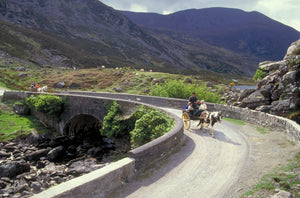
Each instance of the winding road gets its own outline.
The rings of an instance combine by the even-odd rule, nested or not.
[[[110,197],[130,197],[134,198],[139,197],[148,198],[183,198],[187,197],[204,198],[210,198],[238,197],[249,190],[251,186],[257,182],[261,176],[280,164],[284,164],[299,148],[298,146],[290,143],[282,133],[274,131],[263,134],[259,133],[254,126],[247,124],[240,126],[224,121],[215,125],[215,139],[211,138],[207,131],[205,134],[196,127],[197,121],[192,121],[191,129],[188,131],[184,130],[185,138],[183,145],[174,153],[159,163],[150,167],[146,172],[139,174],[136,179],[127,183],[120,189],[112,193]],[[165,110],[172,112],[181,117],[182,110],[170,109]]]

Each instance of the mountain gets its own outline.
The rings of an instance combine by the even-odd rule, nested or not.
[[[104,65],[108,67],[134,67],[174,73],[200,73],[209,70],[221,73],[228,73],[252,77],[256,70],[258,62],[268,59],[276,60],[292,41],[298,40],[294,38],[299,36],[299,32],[272,20],[256,12],[247,13],[240,10],[218,8],[195,10],[188,10],[164,16],[159,14],[123,12],[115,10],[96,0],[0,0],[0,57],[14,57],[24,65],[44,67],[52,67],[56,66],[63,67],[89,68]],[[0,60],[0,66],[10,65],[10,60],[4,61]],[[286,45],[283,50],[281,45]]]
[[[250,62],[253,57],[256,63],[265,60],[281,60],[290,44],[294,41],[300,38],[300,32],[290,27],[273,20],[258,12],[246,12],[238,9],[222,8],[207,8],[205,9],[193,9],[176,12],[172,14],[166,15],[151,13],[139,13],[124,11],[121,12],[137,24],[147,29],[155,34],[171,37],[175,40],[181,41],[185,44],[205,42],[211,45],[230,50],[234,52],[253,56],[248,58]]]
[[[55,65],[55,61],[49,62],[49,59],[56,59],[58,55],[63,60],[59,63],[71,66],[82,67],[95,67],[103,64],[110,67],[136,65],[143,65],[172,68],[181,66],[176,56],[171,54],[157,39],[146,33],[137,25],[122,14],[96,0],[53,0],[49,1],[45,0],[2,0],[0,4],[1,35],[3,35],[0,42],[3,44],[0,50],[8,52],[11,46],[15,46],[13,51],[17,51],[20,49],[16,45],[21,43],[23,52],[16,53],[23,58],[30,56],[30,61],[42,66],[48,66]],[[48,59],[44,57],[48,54]],[[22,55],[25,51],[26,56]]]

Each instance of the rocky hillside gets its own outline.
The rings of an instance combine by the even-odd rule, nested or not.
[[[240,97],[240,107],[246,107],[278,115],[287,115],[292,119],[297,120],[300,124],[300,54],[300,40],[297,40],[290,45],[285,56],[283,60],[279,61],[273,62],[268,61],[260,63],[257,72],[255,76],[257,79],[257,88],[252,90],[245,90]]]
[[[252,77],[255,72],[257,63],[262,59],[258,54],[262,56],[267,53],[277,56],[274,50],[281,49],[277,44],[286,43],[286,39],[293,39],[295,31],[289,30],[279,31],[275,28],[268,31],[267,38],[260,36],[265,34],[256,34],[260,27],[267,28],[274,23],[270,20],[254,27],[250,25],[257,22],[241,18],[240,22],[233,27],[231,18],[239,18],[238,11],[234,11],[224,15],[225,11],[221,10],[210,9],[207,15],[199,14],[200,10],[190,10],[172,14],[170,20],[161,20],[161,16],[156,16],[150,20],[140,15],[132,18],[128,13],[122,13],[111,8],[96,0],[75,1],[65,0],[55,0],[51,1],[41,0],[5,0],[0,2],[0,52],[2,59],[0,59],[0,66],[11,66],[11,59],[21,61],[23,66],[88,68],[104,65],[108,67],[126,67],[130,66],[164,72],[198,74],[206,70],[222,73]],[[150,23],[158,25],[155,30],[150,32],[146,24],[142,24],[136,19],[143,19],[144,23]],[[219,29],[213,29],[213,24],[225,24],[227,28]],[[203,18],[207,21],[206,27],[196,21]],[[227,23],[220,22],[220,18],[227,19],[227,15],[232,16]],[[243,28],[245,31],[237,31],[241,24],[252,29]],[[226,46],[226,42],[239,47],[238,49]],[[244,36],[258,39],[243,41]],[[254,44],[257,53],[250,53]],[[265,50],[269,43],[274,45]],[[217,33],[221,33],[222,37],[218,37]],[[201,26],[210,28],[205,30]]]
[[[38,65],[44,66],[48,66],[54,63],[57,55],[59,55],[65,65],[80,67],[95,67],[102,64],[109,66],[144,65],[167,68],[171,66],[182,67],[184,64],[171,52],[155,38],[149,35],[123,15],[97,0],[76,1],[62,0],[45,1],[43,0],[26,0],[23,1],[13,0],[8,1],[0,1],[0,13],[1,27],[1,42],[3,45],[0,50],[10,53],[12,46],[19,58],[24,58],[18,48],[18,44],[21,44],[22,50],[31,55],[34,51],[36,56],[29,59]],[[50,63],[45,56],[51,57]]]

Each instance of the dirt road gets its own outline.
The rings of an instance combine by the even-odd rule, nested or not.
[[[297,150],[299,150],[299,146],[290,143],[283,134],[273,131],[266,134],[262,134],[257,131],[254,126],[247,124],[242,126],[238,126],[225,121],[220,124],[215,124],[215,139],[211,138],[208,132],[202,133],[196,126],[196,121],[193,121],[190,131],[185,131],[185,142],[178,150],[162,162],[150,167],[147,171],[141,174],[134,180],[126,184],[120,189],[112,194],[111,197],[130,197],[135,198],[139,197],[160,198],[183,198],[187,197],[194,198],[211,198],[238,197],[249,190],[251,185],[255,184],[263,174],[274,168],[279,164],[285,164],[287,159],[290,159]],[[169,110],[181,117],[181,110],[169,109]]]

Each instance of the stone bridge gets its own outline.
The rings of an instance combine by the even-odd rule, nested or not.
[[[104,197],[120,186],[127,180],[134,177],[137,171],[139,171],[165,156],[173,150],[176,146],[181,144],[183,139],[183,124],[180,118],[171,113],[169,113],[176,121],[175,127],[169,132],[163,136],[136,149],[129,151],[128,157],[107,166],[103,168],[82,176],[61,184],[34,196],[35,197]],[[144,104],[152,106],[162,111],[165,110],[158,107],[171,107],[175,109],[182,109],[185,105],[187,101],[185,100],[124,94],[85,92],[63,92],[55,94],[63,97],[67,97],[68,104],[63,113],[60,119],[49,120],[46,116],[35,114],[48,124],[55,128],[63,134],[76,134],[76,129],[86,126],[84,122],[91,126],[98,126],[102,124],[103,117],[106,113],[105,105],[113,100],[117,100],[124,112],[130,113],[130,111],[139,105]],[[293,121],[280,117],[244,108],[208,103],[207,106],[212,111],[221,110],[224,116],[249,122],[258,125],[277,129],[286,135],[289,139],[297,144],[300,144],[300,126]],[[5,92],[2,100],[17,99],[23,99],[34,93],[22,92]]]

